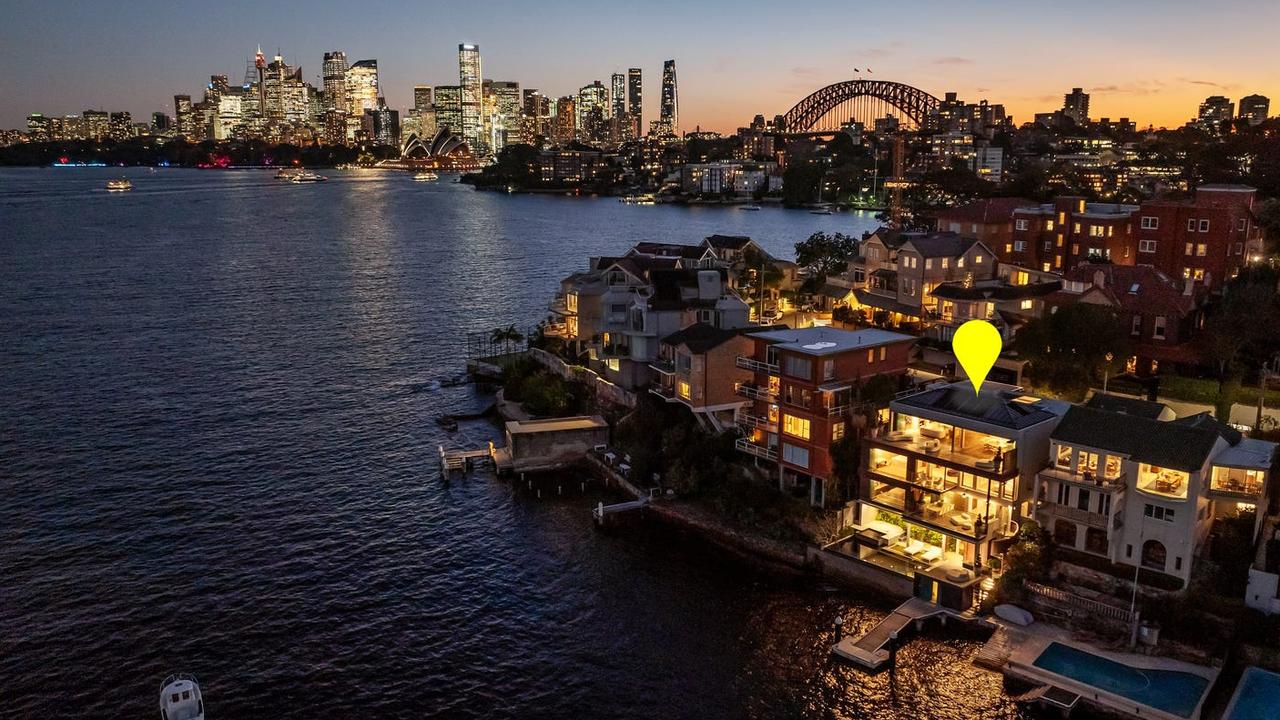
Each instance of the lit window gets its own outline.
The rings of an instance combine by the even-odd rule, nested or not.
[[[1194,244],[1189,242],[1185,244],[1184,255],[1190,256],[1193,252]]]
[[[1106,227],[1101,225],[1091,225],[1089,229],[1089,235],[1092,237],[1101,237],[1105,236],[1106,231]]]
[[[867,361],[869,364],[874,362],[874,349],[868,349],[867,354]]]
[[[810,438],[810,420],[783,413],[783,430],[785,434],[807,440]]]
[[[949,268],[949,258],[943,257],[941,260],[941,268],[945,270]]]
[[[879,350],[879,358],[882,362],[886,357],[886,346],[881,346]]]
[[[684,380],[680,380],[677,385],[678,395],[682,398],[687,400],[690,399],[691,393],[690,383]]]
[[[980,254],[978,254],[974,256],[974,264],[978,264],[979,265],[983,263],[983,256]]]
[[[1045,221],[1045,230],[1050,231],[1054,230],[1055,226],[1054,220],[1050,219]]]
[[[1203,243],[1196,244],[1195,252],[1196,256],[1201,257],[1205,256],[1207,251],[1207,244]]]
[[[845,423],[842,421],[837,421],[832,424],[832,443],[841,440],[845,434]]]
[[[1030,299],[1023,299],[1020,304],[1020,309],[1025,310],[1032,310],[1034,306],[1034,301]]]
[[[1081,234],[1081,224],[1078,222],[1074,222],[1072,228],[1073,234]]]

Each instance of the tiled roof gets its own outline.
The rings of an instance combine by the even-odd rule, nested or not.
[[[1101,272],[1105,285],[1099,288],[1094,284],[1094,290],[1101,293],[1115,305],[1133,313],[1174,316],[1183,316],[1193,311],[1197,303],[1197,295],[1184,295],[1181,284],[1154,267],[1147,265],[1122,266],[1105,263],[1081,263],[1065,272],[1065,280],[1093,285],[1097,273]],[[1068,302],[1080,298],[1079,294],[1063,293],[1056,298]]]
[[[906,237],[904,244],[908,244],[923,257],[929,258],[936,257],[957,257],[962,255],[977,242],[975,239],[962,236],[958,234],[949,232],[941,232],[924,235]]]
[[[1002,197],[978,200],[965,205],[940,211],[938,215],[939,222],[950,221],[984,224],[1007,222],[1011,221],[1013,211],[1020,207],[1036,207],[1040,204],[1035,201],[1023,198],[1011,197]]]
[[[1042,297],[1061,290],[1063,284],[1059,281],[1050,281],[1015,285],[1003,282],[996,284],[977,284],[967,287],[962,282],[954,281],[937,285],[930,293],[935,297],[954,300],[982,300],[986,299],[1009,300]]]
[[[1166,422],[1125,413],[1110,412],[1085,406],[1073,406],[1052,433],[1051,438],[1066,443],[1119,452],[1139,462],[1191,472],[1198,470],[1206,463],[1219,437],[1218,432],[1210,428],[1172,421]]]
[[[705,251],[701,246],[684,244],[643,241],[638,243],[632,248],[631,253],[645,255],[665,257],[678,257],[692,259],[699,259]]]
[[[726,235],[714,234],[705,238],[705,243],[711,247],[719,249],[730,249],[739,250],[752,242],[752,239],[748,236],[732,236]]]
[[[745,329],[726,329],[718,328],[706,323],[698,322],[662,338],[661,343],[672,347],[684,345],[693,353],[702,354],[743,333]]]

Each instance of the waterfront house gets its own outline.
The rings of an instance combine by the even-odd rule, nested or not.
[[[884,423],[863,440],[860,468],[860,492],[849,523],[854,527],[852,552],[864,562],[907,576],[939,566],[981,571],[990,558],[1001,554],[1024,520],[1033,515],[1032,495],[1035,476],[1047,459],[1050,434],[1067,411],[1068,404],[1023,393],[1019,388],[986,382],[977,394],[969,382],[960,382],[931,388],[893,400]]]
[[[737,366],[751,373],[751,381],[737,383],[737,394],[751,402],[739,409],[738,423],[745,433],[737,442],[738,450],[776,468],[780,485],[785,488],[808,488],[811,503],[824,505],[827,484],[832,478],[831,444],[850,432],[853,412],[859,409],[861,384],[875,375],[903,376],[906,372],[915,337],[878,329],[851,331],[825,327],[799,329],[776,329],[748,334],[754,345],[750,353],[737,357]]]
[[[1174,419],[1171,411],[1162,404],[1098,395],[1086,405],[1072,407],[1050,436],[1049,465],[1039,472],[1036,493],[1036,515],[1059,547],[1106,559],[1120,565],[1139,567],[1187,582],[1215,519],[1259,506],[1276,444],[1243,437],[1240,432],[1203,414]],[[1059,558],[1071,562],[1070,554]]]
[[[651,392],[667,401],[685,405],[708,430],[721,433],[734,426],[735,420],[750,417],[749,413],[738,413],[749,401],[736,392],[737,385],[752,381],[753,371],[739,365],[737,358],[751,356],[755,342],[745,334],[754,328],[719,328],[704,322],[698,322],[662,338],[659,357],[649,365],[655,373],[650,388]]]

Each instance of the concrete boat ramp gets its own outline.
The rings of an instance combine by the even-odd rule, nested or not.
[[[961,612],[945,608],[925,600],[913,597],[907,600],[863,635],[843,638],[832,647],[832,653],[867,670],[878,670],[890,661],[893,654],[889,646],[900,641],[902,631],[914,623],[918,630],[929,618],[940,617],[944,625],[949,617],[968,622],[979,621],[971,611]]]

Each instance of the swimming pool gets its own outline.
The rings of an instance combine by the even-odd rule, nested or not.
[[[1033,662],[1037,667],[1160,710],[1183,717],[1191,717],[1209,685],[1209,680],[1194,674],[1176,671],[1139,669],[1053,641]]]
[[[1274,720],[1280,712],[1280,675],[1255,667],[1249,667],[1245,671],[1222,720]]]

